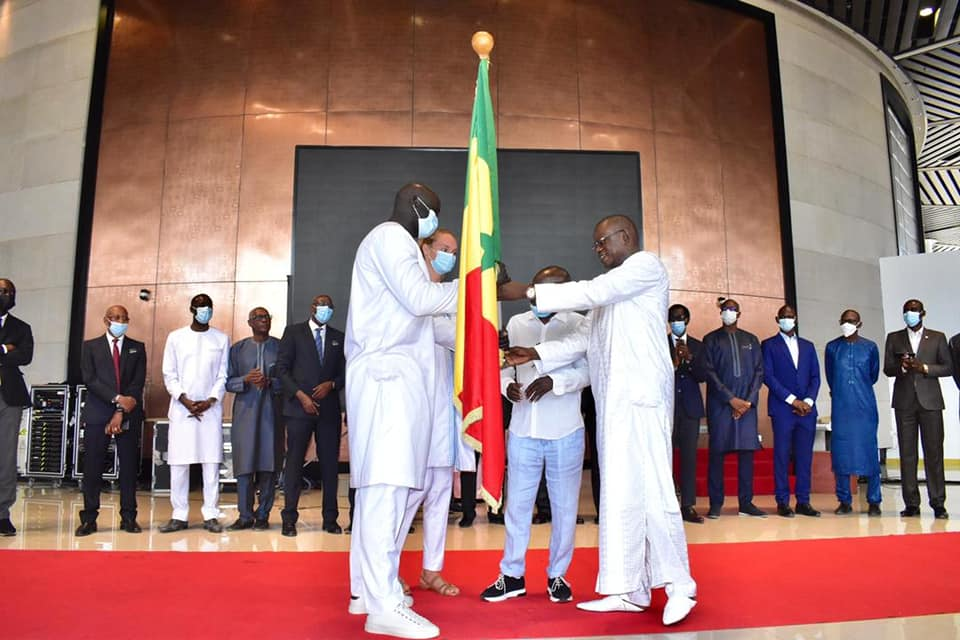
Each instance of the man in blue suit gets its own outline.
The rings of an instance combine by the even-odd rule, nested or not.
[[[820,384],[820,370],[815,347],[811,342],[799,337],[796,332],[797,314],[791,306],[785,305],[779,309],[776,319],[780,330],[778,334],[763,341],[761,346],[764,364],[764,383],[768,388],[768,414],[772,420],[774,436],[774,457],[775,493],[778,515],[789,518],[795,515],[789,504],[790,493],[788,467],[792,455],[794,460],[796,480],[795,494],[797,502],[796,513],[819,518],[820,513],[810,505],[811,468],[817,416],[816,401]]]

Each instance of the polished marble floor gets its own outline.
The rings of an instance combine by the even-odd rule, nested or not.
[[[145,531],[137,536],[118,531],[119,494],[111,491],[104,492],[98,533],[79,539],[72,534],[78,523],[83,498],[77,487],[55,487],[38,483],[21,485],[11,517],[19,532],[14,538],[0,538],[0,549],[121,550],[217,552],[222,551],[347,551],[350,536],[326,534],[320,530],[320,493],[313,490],[302,495],[299,534],[295,539],[280,536],[278,511],[275,507],[270,531],[248,531],[211,534],[200,529],[199,491],[191,495],[191,529],[175,534],[161,534],[156,528],[170,517],[169,497],[142,492],[138,495],[139,521]],[[713,543],[914,534],[960,530],[960,488],[949,485],[947,508],[955,517],[949,521],[935,520],[927,507],[920,518],[902,519],[896,514],[902,507],[898,485],[883,486],[883,517],[870,519],[864,514],[834,516],[835,498],[830,495],[816,495],[811,502],[824,512],[822,518],[737,517],[734,505],[726,509],[722,518],[699,525],[685,525],[689,543]],[[844,623],[670,634],[643,637],[676,640],[788,639],[793,640],[896,640],[912,638],[935,640],[960,637],[960,602],[956,603],[958,614]],[[487,523],[482,507],[473,526],[463,530],[456,525],[458,514],[451,514],[447,540],[449,549],[498,549],[503,547],[504,527]],[[593,522],[594,509],[589,496],[589,478],[585,476],[580,509],[587,522],[577,528],[577,546],[597,546],[598,528]],[[235,494],[227,491],[221,495],[221,522],[229,525],[237,516]],[[530,546],[545,548],[549,540],[549,525],[534,526]],[[341,486],[341,526],[348,523],[348,507],[345,485]],[[772,496],[759,496],[755,503],[772,513],[774,505]],[[407,548],[419,548],[421,541],[419,529],[408,538]],[[865,499],[862,494],[854,508],[866,511]]]

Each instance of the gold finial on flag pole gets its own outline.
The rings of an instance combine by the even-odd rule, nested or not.
[[[489,59],[489,55],[494,45],[494,39],[492,35],[485,31],[479,31],[472,35],[471,44],[474,50],[481,59]]]

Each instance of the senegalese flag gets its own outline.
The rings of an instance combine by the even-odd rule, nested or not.
[[[482,455],[482,480],[481,495],[494,510],[501,506],[504,471],[504,436],[500,384],[500,357],[498,343],[499,326],[495,264],[500,258],[497,157],[493,113],[488,80],[489,59],[482,59],[479,65],[469,144],[460,256],[460,279],[455,360],[454,400],[461,413],[464,438]]]

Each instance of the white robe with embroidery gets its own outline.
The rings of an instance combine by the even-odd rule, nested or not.
[[[599,550],[600,559],[596,590],[602,594],[631,594],[670,584],[692,598],[697,587],[690,576],[685,535],[672,477],[672,429],[674,372],[665,335],[670,284],[664,266],[653,253],[637,252],[620,266],[589,281],[536,285],[536,305],[543,312],[592,309],[577,332],[562,340],[537,345],[541,370],[547,373],[586,354],[597,412],[597,434],[601,480]]]

